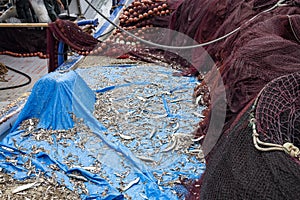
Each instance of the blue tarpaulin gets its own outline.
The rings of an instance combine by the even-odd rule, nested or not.
[[[182,178],[194,179],[199,178],[205,168],[199,157],[199,143],[193,138],[192,133],[200,119],[201,108],[194,104],[192,100],[192,93],[197,81],[194,77],[181,77],[173,76],[174,70],[159,66],[129,66],[119,66],[95,67],[62,73],[58,72],[53,72],[43,77],[35,84],[24,108],[18,118],[10,133],[2,140],[0,151],[0,167],[13,174],[16,179],[24,179],[30,176],[24,165],[29,159],[37,171],[45,172],[47,176],[55,176],[58,182],[66,185],[69,189],[74,190],[74,185],[71,174],[80,174],[84,179],[84,184],[87,191],[82,191],[81,195],[82,199],[122,199],[127,196],[137,199],[182,199],[186,191],[179,183]],[[35,118],[39,124],[32,130],[19,130],[23,121]],[[17,159],[18,163],[11,163],[6,160],[12,156]],[[71,137],[64,136],[66,130],[72,131]]]

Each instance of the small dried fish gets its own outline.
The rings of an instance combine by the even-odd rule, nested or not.
[[[204,138],[204,134],[203,136],[201,136],[197,138],[191,139],[193,142],[197,142],[203,139]]]
[[[114,173],[115,176],[123,178],[122,177],[124,176],[118,173]]]
[[[31,188],[35,186],[38,182],[33,182],[35,183],[31,183],[20,186],[16,188],[12,191],[13,194],[26,190]]]
[[[187,99],[180,98],[182,99],[177,99],[170,101],[170,103],[174,103],[186,100]]]
[[[196,98],[195,103],[197,105],[198,105],[200,100],[201,100],[202,96],[203,95],[200,95]]]
[[[97,167],[93,167],[92,166],[88,167],[83,167],[81,168],[89,171],[93,171],[97,169]]]
[[[148,100],[140,96],[137,96],[138,99],[144,102]]]
[[[77,179],[83,181],[87,182],[89,180],[83,176],[79,175],[71,174],[67,174],[68,177]]]
[[[151,94],[145,97],[147,98],[148,99],[155,96],[155,94]]]
[[[199,153],[203,151],[200,149],[192,149],[194,150],[190,150],[187,152],[192,153]]]
[[[21,134],[22,137],[26,137],[30,135],[32,133],[28,131],[26,131]]]
[[[164,118],[168,116],[168,114],[164,114],[162,115],[158,115],[151,117],[154,119]]]
[[[140,180],[139,176],[138,178],[137,178],[129,183],[128,185],[123,188],[120,189],[124,192],[126,191],[134,185],[138,183]]]
[[[29,119],[29,125],[33,126],[34,124],[33,120],[31,119]]]
[[[205,118],[205,116],[199,113],[195,112],[192,113],[192,114],[199,118]]]
[[[143,161],[148,162],[154,162],[156,161],[151,158],[143,156],[135,156],[138,158]]]
[[[161,73],[158,74],[156,75],[164,78],[169,78],[169,76],[165,74],[159,74]]]
[[[155,134],[157,131],[158,130],[154,127],[151,132],[149,138],[152,139]]]
[[[149,199],[145,194],[141,193],[138,194],[144,199],[148,200]]]
[[[187,89],[182,89],[180,90],[174,90],[173,93],[186,93],[190,91]]]
[[[119,133],[119,136],[123,139],[127,140],[131,140],[135,138],[128,135],[126,135]]]
[[[180,126],[178,122],[177,121],[175,128],[174,126],[173,132],[175,132],[179,129],[179,125]]]
[[[170,151],[174,149],[175,148],[177,144],[177,140],[175,140],[172,145],[171,145],[165,149],[161,151],[161,152],[165,153]]]
[[[5,150],[10,152],[14,152],[14,150],[8,147],[4,146],[1,145],[1,148]]]

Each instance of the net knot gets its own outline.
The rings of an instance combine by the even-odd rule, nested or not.
[[[283,146],[284,151],[292,157],[294,158],[298,158],[300,161],[300,151],[298,147],[294,146],[294,144],[287,142],[288,143],[284,143]]]
[[[249,121],[249,126],[251,127],[255,126],[256,122],[257,122],[255,118],[253,117],[251,117]]]

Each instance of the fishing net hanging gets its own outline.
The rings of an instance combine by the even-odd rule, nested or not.
[[[98,40],[91,35],[83,31],[78,25],[73,22],[67,20],[63,20],[57,19],[54,23],[49,23],[49,27],[47,30],[47,50],[49,54],[49,71],[52,71],[58,67],[58,45],[60,40],[70,47],[75,51],[81,54],[86,54],[86,52],[89,52],[94,49],[97,44],[98,44]]]

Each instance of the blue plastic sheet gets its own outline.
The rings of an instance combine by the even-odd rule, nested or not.
[[[60,183],[64,183],[69,189],[75,189],[68,175],[76,172],[87,179],[84,183],[89,193],[82,193],[82,199],[123,199],[126,194],[134,199],[182,199],[186,190],[177,182],[182,177],[192,179],[199,178],[205,168],[204,164],[193,154],[184,153],[190,150],[195,150],[193,145],[187,149],[179,144],[178,149],[164,152],[173,142],[174,136],[180,136],[187,141],[189,137],[199,120],[193,113],[202,111],[191,101],[191,94],[197,82],[194,77],[173,77],[174,70],[158,66],[110,66],[106,67],[96,67],[63,73],[55,72],[48,74],[36,83],[26,104],[12,130],[2,141],[0,151],[0,167],[14,173],[16,179],[23,179],[28,178],[27,169],[22,165],[30,159],[39,171],[45,172],[49,176],[55,176]],[[21,135],[26,130],[18,130],[22,121],[36,117],[39,121],[36,131],[53,129],[57,130],[72,129],[76,130],[76,134],[66,140],[58,139],[58,135],[53,134],[51,143],[45,140],[38,140],[31,134],[25,137]],[[109,109],[117,114],[115,119],[105,119],[105,115],[97,120],[94,116],[95,94],[105,97],[102,108],[105,113]],[[7,159],[13,156],[17,158],[18,164],[7,162]],[[99,171],[93,172],[86,169],[99,164]],[[84,122],[78,126],[73,119],[72,114]],[[126,190],[121,190],[135,179],[136,183]],[[129,140],[120,137],[120,132],[124,135],[133,137]],[[34,147],[45,149],[33,154]],[[55,164],[59,170],[53,170],[50,166]],[[117,127],[109,126],[109,124],[117,124]],[[155,134],[151,133],[156,128]],[[71,165],[66,161],[72,161]]]

